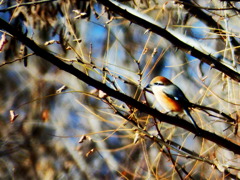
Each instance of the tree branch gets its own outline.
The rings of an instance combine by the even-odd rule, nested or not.
[[[17,4],[13,6],[3,9],[0,9],[0,12],[4,12],[9,11],[16,8],[23,6],[32,6],[33,5],[45,3],[57,1],[58,0],[41,0],[39,1],[33,2],[29,2]]]
[[[102,4],[106,7],[111,11],[115,13],[120,15],[126,19],[155,33],[163,37],[169,41],[177,47],[183,51],[197,58],[203,62],[220,71],[233,79],[238,82],[240,82],[240,74],[223,64],[218,60],[209,54],[209,55],[206,54],[184,42],[179,39],[164,28],[159,26],[157,23],[154,23],[154,20],[149,17],[144,15],[140,16],[128,11],[130,8],[127,9],[123,8],[121,4],[119,2],[119,6],[109,0],[97,0],[98,2]]]
[[[180,1],[175,1],[175,3],[183,4],[185,9],[190,13],[195,16],[202,21],[207,25],[210,27],[214,27],[215,28],[214,32],[218,34],[221,34],[226,31],[221,24],[217,23],[213,18],[213,17],[204,12],[201,8],[202,8],[204,7],[197,6],[190,1],[178,0]],[[231,36],[230,37],[231,41],[229,42],[232,43],[234,47],[239,46],[239,44],[235,38]],[[234,49],[236,53],[240,54],[240,52],[239,48],[236,48]],[[223,10],[234,9],[232,8],[228,8],[224,9],[220,9]],[[225,40],[223,36],[220,36],[222,40],[223,38],[224,42]],[[203,8],[205,9],[207,8],[205,7]],[[213,10],[217,10],[219,9],[215,9]]]
[[[193,125],[185,120],[179,118],[166,115],[161,113],[155,109],[153,109],[124,94],[119,92],[112,89],[106,85],[88,76],[73,66],[65,63],[55,56],[37,45],[35,42],[27,37],[21,32],[17,30],[6,22],[0,18],[0,28],[6,31],[11,34],[20,41],[33,51],[36,55],[42,58],[51,63],[57,67],[71,74],[89,85],[94,87],[99,90],[101,90],[106,93],[106,94],[126,103],[127,104],[132,106],[136,108],[141,111],[151,115],[155,117],[159,120],[182,128],[187,130],[195,134],[197,134],[196,130]],[[237,154],[240,154],[240,146],[234,143],[215,134],[204,130],[203,129],[199,129],[202,137],[219,145]]]

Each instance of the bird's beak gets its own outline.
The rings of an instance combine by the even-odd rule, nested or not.
[[[150,84],[148,84],[143,90],[147,91],[145,92],[153,93],[151,89],[150,89],[152,85]]]
[[[146,89],[151,88],[151,84],[149,84],[143,89]]]

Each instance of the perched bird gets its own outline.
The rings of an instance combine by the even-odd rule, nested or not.
[[[174,84],[168,79],[164,77],[160,76],[156,76],[158,77],[153,78],[150,83],[146,88],[151,88],[155,97],[158,102],[165,110],[173,112],[184,112],[189,118],[191,120],[197,131],[199,134],[199,128],[190,113],[189,108],[191,104],[179,87]]]

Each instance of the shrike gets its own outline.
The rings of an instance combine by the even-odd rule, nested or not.
[[[199,128],[190,113],[189,108],[191,105],[191,104],[187,98],[185,96],[181,89],[170,81],[170,80],[166,78],[161,76],[156,76],[158,77],[153,78],[150,83],[146,88],[151,88],[155,97],[158,102],[166,111],[177,112],[184,112],[189,118],[191,120],[197,131],[199,134]]]

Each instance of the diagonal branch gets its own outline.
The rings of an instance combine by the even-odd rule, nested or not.
[[[214,32],[218,34],[222,34],[221,33],[226,31],[221,24],[215,21],[212,16],[209,15],[201,9],[203,7],[197,6],[192,2],[190,1],[185,2],[187,1],[184,0],[178,0],[180,1],[175,1],[175,3],[183,4],[185,9],[190,13],[195,16],[203,22],[210,27],[214,27],[215,28]],[[239,44],[235,38],[231,36],[230,37],[230,43],[234,44],[232,45],[235,46],[239,46]],[[240,52],[239,48],[236,48],[234,49],[237,54],[239,54]],[[220,9],[223,10],[227,10],[232,9],[234,8],[228,8],[224,9]],[[225,40],[222,36],[221,38],[224,40]],[[219,9],[215,9],[213,10],[217,10]]]
[[[133,9],[123,5],[119,3],[114,2],[110,0],[97,0],[98,2],[102,4],[106,7],[111,11],[138,25],[147,29],[165,38],[166,39],[174,45],[183,51],[197,58],[203,62],[220,71],[233,79],[238,82],[240,82],[240,74],[232,69],[226,65],[222,64],[219,60],[209,54],[206,54],[202,52],[194,47],[182,41],[175,36],[169,31],[162,27],[156,22],[148,16],[139,13]]]
[[[29,2],[17,4],[10,7],[4,9],[0,9],[0,12],[4,12],[9,11],[16,8],[23,6],[32,6],[33,5],[45,3],[57,1],[58,0],[41,0],[39,1]]]
[[[132,106],[141,111],[151,115],[155,117],[161,121],[183,128],[197,135],[197,133],[193,125],[185,120],[176,117],[172,117],[161,113],[155,109],[153,109],[122,93],[114,90],[106,85],[90,77],[74,67],[74,66],[65,63],[55,56],[37,45],[35,42],[27,37],[21,32],[17,30],[6,22],[0,18],[0,29],[2,29],[13,35],[16,38],[23,43],[29,48],[38,56],[51,63],[62,70],[67,72],[78,78],[80,80],[97,89],[101,90],[107,94],[127,104]],[[240,146],[228,140],[213,133],[206,131],[202,129],[199,129],[202,137],[219,145],[237,154],[240,154]]]

